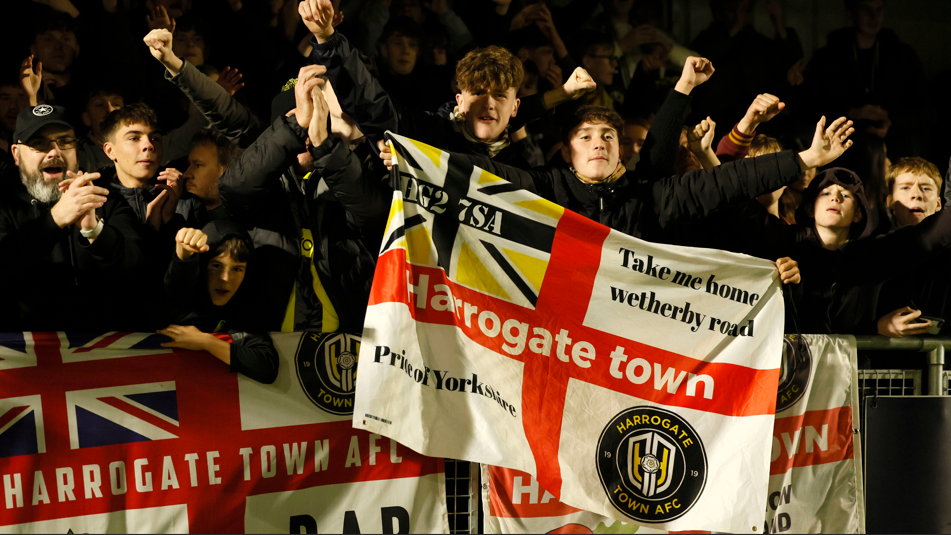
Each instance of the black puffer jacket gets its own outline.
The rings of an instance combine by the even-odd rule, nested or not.
[[[944,252],[951,243],[951,212],[940,212],[916,226],[902,228],[874,238],[870,237],[872,227],[867,216],[868,206],[861,181],[853,172],[840,168],[832,168],[818,175],[806,190],[797,215],[798,225],[783,225],[776,217],[768,217],[762,225],[749,224],[749,243],[762,242],[776,244],[778,249],[799,262],[802,278],[802,297],[797,303],[798,329],[803,333],[828,334],[875,334],[876,307],[882,283],[900,274],[903,270],[919,265]],[[819,237],[812,212],[817,198],[824,188],[836,184],[852,192],[863,217],[850,228],[850,242],[838,250],[825,250]]]
[[[314,159],[314,172],[311,179],[296,182],[302,194],[297,213],[302,215],[302,226],[311,230],[314,240],[313,268],[318,275],[338,317],[340,332],[362,332],[372,281],[393,189],[381,178],[386,176],[379,159],[368,143],[362,143],[352,152],[347,143],[331,136],[320,147],[311,147],[310,152]],[[306,273],[302,270],[299,279],[305,286],[310,280],[312,288],[312,273],[308,265]],[[313,326],[316,319],[311,314],[308,323]]]
[[[320,147],[311,147],[315,170],[309,174],[298,173],[293,166],[298,154],[305,151],[306,132],[301,129],[295,118],[279,115],[269,129],[233,163],[219,181],[219,188],[227,210],[247,226],[261,227],[260,219],[267,214],[262,204],[277,187],[287,194],[282,213],[299,227],[294,233],[300,241],[301,251],[298,267],[295,330],[327,330],[324,320],[324,311],[317,294],[318,285],[326,292],[339,319],[338,331],[362,332],[368,297],[391,192],[379,178],[385,173],[373,168],[375,155],[365,142],[362,146],[363,159],[354,154],[346,144],[331,136]],[[318,275],[319,285],[314,284],[313,273]],[[289,290],[280,296],[290,296]]]
[[[0,297],[0,328],[5,331],[38,330],[133,330],[138,315],[122,305],[122,296],[128,294],[128,288],[140,275],[145,263],[143,244],[135,214],[121,196],[111,187],[107,202],[96,213],[105,223],[102,232],[92,243],[82,236],[76,224],[60,229],[54,221],[51,212],[52,205],[42,203],[31,197],[17,176],[5,176],[0,183],[5,184],[0,193],[0,277],[7,285]],[[140,310],[150,308],[153,303],[136,303]]]
[[[273,383],[277,375],[279,358],[267,331],[262,313],[262,303],[268,300],[267,294],[270,290],[269,275],[258,263],[256,256],[260,253],[255,248],[250,235],[238,224],[227,221],[214,221],[201,228],[208,237],[209,252],[191,256],[187,261],[180,260],[176,255],[170,263],[164,279],[164,288],[174,312],[174,323],[182,325],[192,325],[204,332],[226,332],[233,338],[230,350],[230,371],[239,372],[257,381],[267,384]],[[228,303],[222,306],[215,306],[211,301],[207,284],[207,266],[221,244],[233,237],[242,240],[251,254],[242,283]]]
[[[581,182],[564,162],[540,170],[526,171],[499,164],[487,158],[459,155],[476,165],[511,182],[520,188],[526,189],[595,221],[632,236],[652,241],[663,241],[665,229],[696,222],[730,206],[747,201],[759,195],[773,191],[798,179],[801,173],[798,155],[792,151],[784,152],[730,162],[709,170],[698,170],[649,182],[632,183],[624,175],[611,184],[589,185]]]

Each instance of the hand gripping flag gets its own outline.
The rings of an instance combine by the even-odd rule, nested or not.
[[[623,235],[520,189],[476,166],[463,155],[451,154],[394,134],[391,139],[396,187],[371,293],[357,373],[354,426],[389,436],[423,454],[470,460],[527,472],[564,505],[658,529],[754,532],[761,528],[769,474],[770,449],[782,339],[783,301],[773,263],[720,251],[655,245]]]

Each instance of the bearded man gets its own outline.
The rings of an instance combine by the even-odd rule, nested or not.
[[[110,189],[96,184],[99,173],[84,173],[78,169],[75,131],[66,119],[65,109],[57,106],[42,105],[25,108],[18,116],[11,146],[16,169],[0,178],[0,278],[6,282],[4,291],[0,295],[0,325],[4,331],[43,330],[125,330],[132,325],[120,318],[134,316],[120,306],[120,296],[129,292],[122,285],[133,277],[143,265],[142,245],[136,216],[126,201]]]

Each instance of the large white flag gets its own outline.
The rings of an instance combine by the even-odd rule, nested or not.
[[[400,182],[393,201],[372,290],[358,365],[354,426],[391,437],[423,454],[471,460],[527,472],[564,504],[620,520],[662,529],[695,529],[754,533],[763,527],[783,324],[783,301],[773,263],[720,251],[661,246],[623,235],[519,189],[464,159],[400,136],[392,136]]]

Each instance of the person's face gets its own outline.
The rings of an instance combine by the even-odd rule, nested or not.
[[[869,37],[875,37],[881,28],[883,23],[884,18],[885,4],[884,0],[861,0],[857,5],[854,12],[849,15],[855,28],[861,35]]]
[[[59,198],[58,184],[67,177],[66,171],[78,172],[78,162],[74,131],[61,125],[50,125],[41,129],[26,142],[11,145],[14,162],[19,168],[21,179],[28,190],[34,197],[43,202],[52,202]],[[71,148],[63,148],[62,145],[72,145]]]
[[[613,55],[614,49],[605,45],[597,47],[591,54],[583,56],[583,66],[599,86],[607,86],[611,84],[617,71],[618,59]]]
[[[893,185],[891,193],[888,197],[887,203],[895,216],[895,220],[899,227],[916,224],[941,209],[941,201],[936,183],[931,177],[909,173],[904,173],[897,176]]]
[[[614,127],[604,123],[593,123],[585,122],[575,127],[571,132],[569,145],[562,148],[562,155],[566,162],[570,163],[579,174],[596,181],[602,180],[613,174],[617,168],[619,159],[619,146],[617,133]]]
[[[205,60],[205,44],[203,36],[195,32],[195,30],[185,31],[177,30],[173,36],[173,52],[180,58],[188,61],[192,64],[196,66],[204,64]]]
[[[523,98],[537,94],[538,90],[537,86],[538,82],[538,76],[532,75],[525,75],[522,85],[517,94],[518,98]]]
[[[516,87],[510,87],[504,91],[481,88],[463,90],[455,96],[460,112],[464,114],[466,127],[472,135],[482,142],[495,142],[502,134],[508,125],[511,118],[516,116],[520,101],[517,97]]]
[[[813,208],[815,221],[817,226],[833,229],[847,229],[854,223],[859,222],[862,217],[861,210],[856,210],[856,203],[854,193],[836,184],[832,184],[820,191]]]
[[[66,30],[50,30],[37,35],[31,48],[31,52],[36,56],[36,60],[43,63],[43,69],[56,73],[69,71],[79,51],[79,46],[75,34]]]
[[[220,204],[220,196],[218,190],[218,180],[223,174],[226,168],[219,163],[217,148],[212,143],[199,143],[191,151],[189,155],[189,166],[183,176],[186,191],[190,192],[206,203]]]
[[[228,253],[224,252],[210,260],[207,269],[209,297],[215,306],[224,306],[229,302],[238,290],[244,279],[247,267],[247,262],[238,262],[231,258]]]
[[[620,140],[620,145],[621,161],[626,162],[630,161],[634,154],[639,154],[642,148],[647,136],[648,129],[638,124],[630,123],[625,122]]]
[[[381,45],[380,52],[389,68],[394,74],[407,75],[413,71],[418,56],[419,48],[419,39],[406,36],[396,31]]]
[[[112,94],[99,94],[92,97],[87,104],[86,109],[82,115],[82,119],[85,125],[89,127],[94,137],[99,138],[101,135],[101,128],[104,118],[111,112],[124,106],[124,101],[122,95]]]
[[[818,171],[814,168],[803,172],[803,173],[799,180],[787,186],[792,190],[798,193],[802,194],[816,176]]]
[[[141,124],[131,124],[120,127],[112,139],[106,141],[103,148],[107,155],[116,165],[117,171],[135,179],[144,181],[153,178],[157,172],[163,151],[161,134],[152,127]]]
[[[4,130],[12,134],[15,130],[17,117],[20,112],[28,105],[28,98],[25,91],[21,87],[13,86],[2,86],[0,89],[0,123]]]
[[[553,47],[548,45],[538,47],[533,50],[528,50],[528,58],[534,62],[538,68],[540,75],[546,73],[555,61]]]

